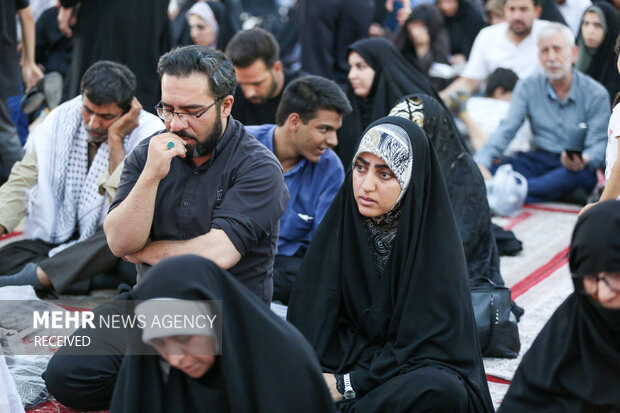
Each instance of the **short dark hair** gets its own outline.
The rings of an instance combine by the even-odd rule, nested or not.
[[[276,122],[278,126],[283,126],[288,117],[293,113],[297,113],[305,124],[315,117],[318,110],[327,110],[336,112],[341,115],[345,115],[351,112],[352,108],[346,96],[342,90],[335,82],[319,76],[304,76],[293,81],[284,89],[281,100],[276,113]]]
[[[160,78],[165,74],[176,77],[188,77],[194,73],[201,73],[207,76],[211,93],[215,99],[219,99],[229,95],[233,95],[237,85],[235,70],[231,62],[224,54],[200,45],[192,45],[177,48],[163,55],[159,60],[157,68],[157,72]]]
[[[110,61],[103,60],[95,63],[86,71],[82,78],[81,85],[81,93],[89,99],[93,104],[98,105],[117,104],[125,113],[130,109],[132,100],[135,95],[136,89],[136,78],[132,71],[126,66],[122,64]]]
[[[531,0],[534,6],[534,7],[541,6],[542,8],[543,4],[543,0]],[[504,6],[506,5],[507,1],[508,0],[504,0]]]
[[[498,87],[502,87],[506,91],[512,91],[516,84],[519,79],[517,74],[513,71],[509,69],[503,68],[498,68],[488,77],[485,92],[485,96],[491,97],[495,91]]]
[[[228,44],[225,51],[226,55],[230,58],[234,66],[241,68],[247,68],[259,59],[263,60],[267,68],[271,68],[276,61],[279,60],[280,48],[278,43],[273,35],[269,32],[261,28],[253,28],[253,29],[241,31],[235,34]]]

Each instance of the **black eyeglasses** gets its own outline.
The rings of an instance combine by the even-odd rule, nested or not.
[[[185,112],[177,112],[167,109],[163,107],[162,102],[159,102],[155,107],[158,117],[159,117],[166,122],[171,122],[176,114],[179,120],[184,120],[184,116],[187,116],[188,121],[192,116],[196,119],[200,118],[203,115],[222,98],[217,98],[212,104],[208,106],[204,109],[199,112],[195,113]]]
[[[572,277],[578,279],[588,279],[595,282],[598,289],[598,282],[603,281],[612,292],[620,294],[620,272],[604,272],[597,274],[572,274]]]

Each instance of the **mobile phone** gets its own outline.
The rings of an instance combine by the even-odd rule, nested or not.
[[[576,157],[581,160],[582,158],[582,151],[580,150],[576,150],[566,149],[565,151],[568,156],[572,159],[576,159],[574,158]]]

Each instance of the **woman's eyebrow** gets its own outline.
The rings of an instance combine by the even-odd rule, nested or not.
[[[370,163],[360,156],[357,159],[357,161],[361,162],[365,165],[370,165]]]

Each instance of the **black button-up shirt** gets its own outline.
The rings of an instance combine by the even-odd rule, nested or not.
[[[184,240],[201,236],[215,228],[223,230],[240,253],[243,258],[228,271],[266,302],[270,302],[273,290],[272,274],[279,229],[279,220],[286,208],[289,198],[280,163],[268,149],[247,133],[243,125],[229,116],[226,130],[218,143],[211,159],[197,168],[192,161],[176,157],[172,159],[169,173],[159,184],[150,236],[151,240]],[[126,198],[135,184],[147,161],[149,138],[141,142],[128,156],[125,163],[117,195],[110,208],[114,208]]]

